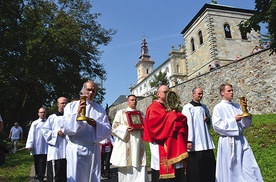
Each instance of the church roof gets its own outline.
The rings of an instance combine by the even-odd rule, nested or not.
[[[201,16],[204,11],[209,8],[210,9],[224,10],[238,12],[245,13],[249,13],[253,15],[254,11],[255,10],[250,10],[246,9],[236,8],[231,6],[227,6],[218,4],[208,4],[206,3],[195,16],[182,31],[181,34],[184,34],[197,19],[200,15]]]
[[[114,106],[122,103],[127,101],[127,95],[120,95],[111,106]]]
[[[127,101],[127,99],[128,95],[120,95],[110,107],[113,106],[114,106],[118,105]],[[144,98],[143,96],[136,96],[137,100],[138,101]]]

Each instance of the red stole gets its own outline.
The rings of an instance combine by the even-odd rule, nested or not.
[[[144,132],[143,139],[148,142],[154,142],[158,143],[159,147],[160,171],[160,179],[165,178],[173,178],[175,177],[173,164],[179,162],[188,157],[187,149],[188,129],[187,122],[187,118],[182,113],[173,111],[167,112],[163,105],[156,101],[154,101],[147,109],[145,118],[144,123]]]

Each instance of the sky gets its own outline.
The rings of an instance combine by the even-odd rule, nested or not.
[[[145,36],[151,58],[155,62],[154,69],[161,65],[165,61],[169,58],[169,54],[172,45],[176,49],[180,43],[182,46],[184,43],[181,32],[198,12],[202,8],[205,3],[211,3],[211,0],[125,0],[92,0],[92,6],[91,13],[99,13],[103,14],[97,20],[100,25],[107,29],[112,28],[118,31],[108,45],[100,48],[103,52],[100,61],[104,66],[107,72],[107,80],[103,81],[103,86],[106,90],[105,100],[103,102],[103,106],[110,105],[121,95],[129,95],[129,86],[137,83],[137,71],[135,66],[139,60],[140,53],[143,36]],[[249,9],[254,10],[255,6],[255,0],[218,0],[217,3],[219,4],[231,6],[238,8]]]

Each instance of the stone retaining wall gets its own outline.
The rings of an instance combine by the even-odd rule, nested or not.
[[[238,97],[244,95],[248,98],[248,111],[253,114],[263,114],[276,113],[276,72],[275,55],[269,56],[271,50],[264,50],[262,51],[248,56],[224,66],[212,72],[204,74],[201,76],[182,83],[172,88],[179,96],[182,106],[191,101],[192,97],[191,92],[194,87],[201,87],[204,92],[202,103],[206,104],[212,114],[213,107],[220,101],[219,86],[224,83],[229,83],[233,85],[234,91],[234,102],[239,102]],[[153,98],[147,97],[138,102],[137,108],[144,112],[151,102]],[[118,109],[126,108],[127,104],[123,103],[118,105],[110,107],[110,115],[113,119]]]

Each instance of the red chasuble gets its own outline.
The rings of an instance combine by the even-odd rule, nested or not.
[[[182,113],[178,112],[171,111],[167,112],[163,105],[157,101],[154,101],[147,109],[145,118],[144,123],[144,130],[143,139],[148,142],[154,142],[158,143],[159,147],[160,167],[160,179],[169,178],[175,178],[173,163],[174,164],[188,157],[187,149],[188,129],[187,122],[187,118]]]

